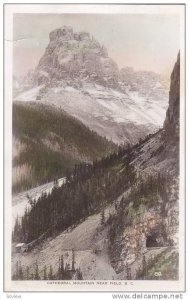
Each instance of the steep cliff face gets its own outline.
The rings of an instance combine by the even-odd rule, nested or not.
[[[166,114],[166,118],[164,124],[164,128],[167,133],[167,134],[171,135],[172,139],[172,135],[177,138],[179,138],[179,133],[180,125],[179,127],[180,117],[180,53],[179,53],[177,58],[177,62],[176,62],[173,70],[171,76],[171,82],[169,96],[169,106]]]
[[[40,84],[55,81],[65,80],[69,81],[74,79],[78,82],[82,80],[91,80],[99,84],[113,87],[118,85],[118,68],[116,64],[108,55],[106,48],[102,46],[87,32],[82,32],[74,33],[72,28],[68,26],[64,26],[64,27],[56,29],[49,34],[49,43],[42,58],[40,60],[35,73],[35,79],[39,85]]]

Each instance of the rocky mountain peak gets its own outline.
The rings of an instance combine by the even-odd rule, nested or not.
[[[79,32],[75,33],[73,32],[73,28],[70,26],[64,26],[60,28],[58,28],[56,29],[51,32],[50,31],[49,38],[50,42],[54,41],[61,40],[67,41],[72,40],[82,41],[87,40],[89,41],[90,39],[90,34],[88,32],[84,31]]]
[[[55,40],[60,39],[60,38],[65,40],[69,40],[73,38],[73,31],[72,27],[68,26],[62,26],[64,27],[58,28],[56,29],[51,32],[50,32],[49,36],[50,42],[54,41]]]
[[[108,55],[106,48],[93,38],[89,33],[84,31],[78,32],[74,32],[71,26],[63,26],[52,31],[49,35],[49,43],[35,71],[34,80],[37,84],[50,83],[54,82],[74,80],[80,82],[85,81],[97,83],[105,86],[116,87],[118,86],[119,71],[117,65]]]

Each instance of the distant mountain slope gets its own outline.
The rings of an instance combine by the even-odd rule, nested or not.
[[[165,118],[166,110],[166,106],[165,98],[157,99],[159,98],[148,99],[140,95],[140,97],[136,91],[122,92],[106,87],[90,83],[83,83],[82,88],[75,88],[72,86],[67,86],[45,87],[42,85],[31,89],[18,95],[15,100],[28,102],[33,101],[41,102],[58,107],[63,108],[68,113],[81,121],[92,130],[96,131],[99,135],[104,136],[116,143],[121,143],[126,142],[132,144],[138,142],[140,138],[144,138],[146,135],[155,131],[161,127]]]
[[[148,103],[155,101],[156,101],[161,103],[163,99],[165,99],[168,97],[169,81],[162,77],[161,75],[151,71],[136,71],[132,68],[131,67],[127,67],[120,70],[121,84],[122,88],[130,91],[131,92],[133,91],[138,92],[139,97],[144,97]]]
[[[67,170],[73,167],[75,163],[84,162],[89,162],[93,160],[101,158],[117,148],[113,143],[93,132],[79,121],[69,115],[64,111],[55,107],[44,105],[41,103],[31,102],[27,103],[13,102],[13,192],[19,192],[52,180],[56,178],[65,176]]]

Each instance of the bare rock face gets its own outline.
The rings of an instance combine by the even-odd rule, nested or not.
[[[179,138],[179,131],[180,125],[179,127],[180,119],[180,53],[179,53],[177,58],[177,62],[176,62],[173,70],[171,76],[171,80],[169,96],[169,106],[166,114],[166,118],[164,124],[164,128],[168,135],[169,134],[172,139],[173,135],[174,137]]]
[[[108,57],[107,51],[105,47],[100,45],[88,32],[80,32],[74,33],[72,28],[68,26],[64,26],[64,27],[56,29],[49,34],[49,43],[42,58],[40,60],[35,72],[34,80],[38,84],[48,83],[54,81],[70,80],[85,81],[91,81],[105,86],[116,87],[118,84],[119,71],[117,65],[112,59]]]
[[[57,40],[60,38],[62,39],[69,40],[73,39],[73,29],[69,26],[64,26],[63,28],[59,28],[52,31],[49,35],[50,42]]]

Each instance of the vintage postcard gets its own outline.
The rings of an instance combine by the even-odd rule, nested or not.
[[[5,91],[4,96],[5,118],[5,179],[4,220],[5,232],[4,285],[5,291],[173,291],[185,291],[185,149],[185,4],[123,5],[35,4],[5,4],[4,9],[4,73]]]

